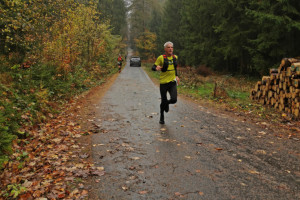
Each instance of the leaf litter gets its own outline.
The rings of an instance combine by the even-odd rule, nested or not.
[[[85,189],[84,182],[88,177],[94,176],[99,177],[105,174],[104,168],[95,166],[86,159],[90,157],[89,153],[83,152],[84,150],[76,140],[85,135],[78,124],[74,123],[70,117],[61,115],[46,124],[42,124],[36,129],[27,127],[25,131],[31,134],[27,139],[19,139],[13,142],[14,152],[11,156],[9,162],[5,163],[4,167],[0,175],[0,200],[17,198],[20,199],[81,199],[88,197],[88,190]]]

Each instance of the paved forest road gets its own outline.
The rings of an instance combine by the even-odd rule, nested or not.
[[[90,199],[116,200],[131,199],[135,200],[146,199],[156,200],[181,199],[225,200],[229,199],[290,200],[300,199],[299,191],[299,142],[295,140],[277,138],[271,131],[238,119],[234,119],[225,115],[216,113],[198,105],[179,98],[176,106],[170,105],[170,111],[165,116],[166,125],[159,125],[159,106],[160,100],[159,89],[151,81],[143,70],[137,67],[130,67],[127,65],[118,77],[110,89],[95,108],[98,116],[97,124],[100,133],[93,135],[92,142],[93,159],[97,166],[104,166],[106,173],[103,177],[92,179],[93,185]]]

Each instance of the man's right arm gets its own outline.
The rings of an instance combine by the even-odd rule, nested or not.
[[[156,68],[157,66],[154,64],[152,67],[152,71],[157,71]]]
[[[160,66],[153,65],[152,70],[155,71],[161,71],[162,67]]]
[[[161,56],[159,56],[156,61],[152,67],[152,70],[155,71],[161,71],[161,67],[162,69],[161,64]]]

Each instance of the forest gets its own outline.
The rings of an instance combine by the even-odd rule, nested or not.
[[[258,1],[230,0],[98,0],[0,0],[0,6],[0,148],[0,162],[6,160],[11,150],[11,143],[15,137],[21,138],[28,137],[30,132],[27,127],[32,127],[44,121],[53,114],[58,112],[60,106],[76,95],[103,82],[105,77],[116,72],[116,58],[119,53],[126,54],[126,45],[130,45],[144,60],[153,59],[163,52],[163,44],[167,41],[172,41],[174,45],[174,51],[179,57],[180,66],[197,68],[203,65],[215,71],[244,76],[260,76],[266,74],[270,68],[278,67],[280,60],[285,57],[300,57],[300,0],[262,0]]]
[[[0,125],[0,163],[4,162],[11,152],[11,142],[16,138],[23,138],[30,137],[30,129],[45,121],[59,111],[60,106],[64,105],[73,97],[103,82],[105,78],[116,71],[116,59],[121,49],[124,49],[123,37],[126,27],[126,9],[124,0],[103,1],[75,0],[0,0],[0,7]]]
[[[162,46],[165,42],[171,40],[174,44],[174,52],[180,56],[180,61],[183,66],[192,66],[196,67],[204,65],[217,71],[223,71],[234,74],[242,74],[252,76],[266,74],[270,68],[279,66],[280,60],[285,57],[295,57],[300,56],[299,50],[300,40],[300,2],[296,0],[272,0],[251,1],[241,0],[237,1],[233,0],[188,0],[184,1],[178,0],[155,1],[147,0],[133,0],[131,21],[132,25],[133,38],[137,43],[136,45],[139,51],[145,54],[145,56],[162,54],[163,50]]]

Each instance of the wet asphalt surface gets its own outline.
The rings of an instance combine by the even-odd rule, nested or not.
[[[159,88],[155,86],[143,70],[138,67],[129,67],[128,63],[110,89],[95,108],[98,116],[96,120],[99,133],[92,135],[92,158],[97,166],[103,166],[105,170],[105,175],[94,179],[90,199],[116,200],[139,199],[159,200],[176,199],[195,199],[216,200],[239,199],[266,199],[291,200],[300,199],[299,141],[291,139],[281,139],[275,136],[275,132],[270,130],[268,124],[257,125],[249,123],[248,120],[230,117],[224,114],[220,114],[194,103],[179,98],[176,105],[170,105],[170,111],[165,116],[165,125],[159,125],[159,109],[160,99]]]

